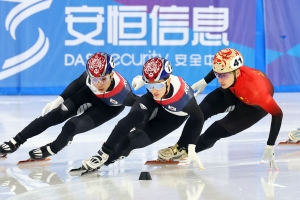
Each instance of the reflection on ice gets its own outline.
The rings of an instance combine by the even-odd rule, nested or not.
[[[62,124],[49,128],[43,133],[29,140],[13,154],[4,159],[0,158],[0,199],[43,199],[47,198],[56,199],[81,199],[85,198],[106,199],[184,199],[192,200],[197,199],[252,199],[296,199],[300,196],[300,192],[298,188],[300,175],[300,147],[275,148],[275,159],[280,171],[269,171],[268,164],[259,164],[266,144],[266,140],[270,126],[270,115],[245,131],[232,137],[223,139],[212,148],[198,154],[206,169],[202,172],[193,166],[144,166],[145,161],[156,159],[158,150],[175,144],[181,133],[182,127],[161,140],[145,148],[135,150],[128,157],[109,166],[103,167],[95,173],[84,176],[73,176],[69,174],[70,169],[81,166],[81,161],[95,154],[99,149],[116,123],[129,111],[127,107],[120,115],[106,124],[76,137],[71,145],[65,148],[58,154],[52,157],[50,161],[42,163],[32,163],[24,165],[17,165],[18,161],[28,159],[28,152],[34,148],[53,141],[61,130]],[[0,100],[0,124],[1,142],[6,141],[16,134],[30,122],[41,114],[42,107],[54,97],[50,96],[22,96],[18,97],[2,96]],[[300,95],[296,93],[289,94],[283,93],[274,95],[284,113],[283,123],[277,141],[287,141],[287,132],[299,127],[300,109]],[[152,177],[151,181],[138,181],[141,171],[148,171]],[[220,119],[223,115],[218,115],[208,120],[204,126],[204,130],[214,121]],[[199,101],[205,96],[200,94]],[[4,102],[13,102],[10,105]]]

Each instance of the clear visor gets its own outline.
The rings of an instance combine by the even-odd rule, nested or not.
[[[164,80],[166,81],[155,83],[145,83],[145,87],[149,90],[152,90],[154,87],[156,90],[160,90],[164,87],[167,80]]]
[[[102,84],[104,84],[110,81],[110,75],[105,75],[107,76],[99,77],[90,77],[92,83],[95,85],[99,83]]]
[[[216,78],[221,79],[226,79],[230,76],[231,72],[220,73],[214,72],[214,73],[216,77]]]

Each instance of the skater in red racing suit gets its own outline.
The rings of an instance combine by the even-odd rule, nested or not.
[[[221,86],[207,95],[199,105],[204,115],[204,120],[220,113],[229,112],[226,116],[220,120],[216,121],[205,131],[200,136],[196,145],[196,153],[212,147],[219,139],[232,136],[252,126],[264,117],[269,113],[273,115],[266,147],[261,162],[262,164],[266,158],[269,160],[271,166],[278,170],[274,160],[274,145],[280,129],[283,115],[282,111],[273,98],[274,91],[272,83],[263,73],[258,70],[244,66],[242,56],[236,49],[223,49],[214,56],[212,71],[203,79],[191,86],[195,90],[202,91],[204,87],[216,77]],[[158,152],[158,156],[161,158],[173,159],[174,155],[174,148],[176,152],[181,149],[181,145],[187,139],[183,137],[187,133],[191,131],[191,125],[196,122],[190,117],[184,127],[182,136],[179,140],[175,146],[163,149]]]

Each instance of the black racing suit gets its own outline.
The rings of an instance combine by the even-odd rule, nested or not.
[[[138,97],[132,93],[131,89],[127,87],[128,92],[126,96],[122,97],[123,103],[118,106],[111,106],[106,103],[100,98],[97,97],[86,84],[87,76],[86,72],[83,72],[81,76],[68,85],[67,87],[60,96],[65,100],[62,105],[43,116],[38,118],[33,121],[20,132],[17,135],[14,139],[21,144],[28,139],[41,133],[48,128],[69,119],[62,128],[62,130],[56,139],[50,145],[51,149],[55,154],[71,142],[74,136],[77,134],[85,132],[97,127],[116,116],[124,110],[125,106],[132,106]],[[111,84],[106,92],[112,91],[115,87],[115,82],[113,79]],[[82,105],[84,112],[80,115],[76,116],[78,110]]]

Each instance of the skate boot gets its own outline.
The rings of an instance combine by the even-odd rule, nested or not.
[[[47,144],[47,145],[40,147],[36,149],[30,151],[29,154],[31,159],[34,160],[43,160],[48,157],[56,154],[51,150],[50,145],[52,144]]]
[[[78,168],[72,169],[70,171],[71,174],[75,175],[75,173],[79,172],[80,174],[80,176],[93,172],[94,172],[101,168],[108,159],[109,157],[109,155],[105,153],[101,150],[99,150],[97,155],[93,156],[90,158],[86,159],[82,161],[82,166]]]
[[[0,145],[0,155],[6,155],[14,152],[19,148],[21,144],[17,143],[14,139],[11,139],[11,140]]]
[[[288,136],[290,140],[294,141],[295,142],[300,141],[300,128],[297,129],[297,130],[289,132]]]
[[[188,157],[188,155],[185,148],[183,147],[179,147],[177,143],[175,146],[173,146],[159,150],[158,153],[158,160],[167,161],[177,161],[182,160]]]
[[[90,158],[82,161],[82,167],[86,169],[87,170],[93,170],[99,168],[104,165],[104,164],[108,159],[109,155],[105,153],[101,150],[99,150],[97,155],[93,156]]]

